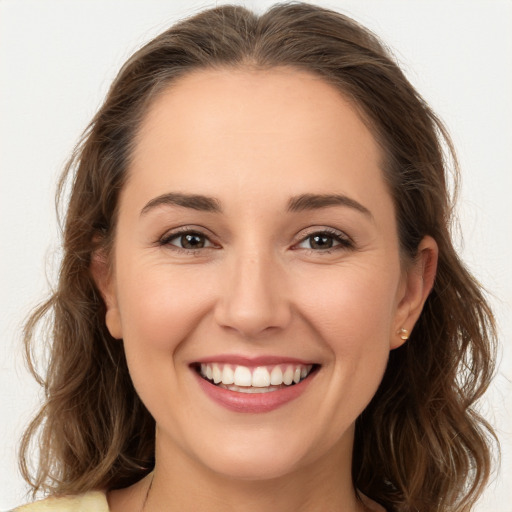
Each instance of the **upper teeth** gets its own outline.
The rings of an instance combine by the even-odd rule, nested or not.
[[[235,365],[212,363],[203,363],[200,367],[200,372],[202,376],[212,381],[216,384],[233,385],[247,387],[259,387],[278,386],[283,384],[289,385],[298,383],[308,375],[312,369],[312,365],[290,365],[260,366],[252,368]]]

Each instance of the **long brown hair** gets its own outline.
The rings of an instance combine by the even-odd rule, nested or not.
[[[440,249],[436,282],[408,343],[391,352],[385,376],[374,398],[357,421],[353,463],[353,485],[391,511],[468,511],[483,489],[491,470],[490,440],[494,431],[474,410],[474,403],[484,394],[493,373],[495,332],[493,317],[479,286],[456,255],[450,236],[452,205],[447,183],[450,168],[456,178],[457,163],[452,145],[443,125],[411,85],[378,38],[345,15],[304,3],[279,4],[260,16],[238,6],[224,6],[208,10],[171,27],[134,54],[119,72],[102,107],[89,125],[66,168],[59,185],[58,198],[70,184],[71,190],[63,232],[64,254],[57,287],[51,297],[35,311],[26,324],[25,339],[28,363],[45,391],[45,403],[23,437],[20,459],[23,474],[34,490],[52,494],[75,493],[98,488],[112,489],[127,486],[147,474],[153,468],[155,424],[131,384],[122,345],[111,338],[105,326],[105,306],[90,274],[91,254],[101,248],[107,255],[114,239],[119,191],[123,188],[137,130],[149,104],[161,90],[191,70],[219,67],[245,67],[266,69],[278,66],[290,66],[316,74],[335,86],[356,106],[382,148],[385,158],[384,171],[395,205],[403,257],[414,258],[419,242],[426,234],[434,237]],[[49,358],[44,378],[37,374],[32,356],[35,345],[42,339],[47,343]],[[33,441],[38,440],[40,457],[35,470],[27,463]],[[37,327],[46,320],[46,337]]]

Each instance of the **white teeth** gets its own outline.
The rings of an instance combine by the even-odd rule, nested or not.
[[[275,366],[272,370],[271,374],[270,375],[270,384],[275,385],[281,385],[283,382],[283,373],[280,366]]]
[[[218,365],[217,364],[213,364],[212,371],[212,375],[214,383],[217,384],[222,381],[222,373]]]
[[[257,367],[254,371],[252,375],[252,386],[261,388],[264,387],[268,387],[271,383],[270,379],[270,375],[268,371],[265,367]]]
[[[252,386],[252,377],[250,369],[246,367],[242,366],[237,366],[234,373],[234,384],[238,386]]]
[[[271,392],[276,391],[281,388],[277,386],[271,386],[262,388],[250,387],[246,387],[233,385],[227,386],[219,383],[219,386],[229,390],[243,393],[252,394],[259,394]]]
[[[222,376],[222,383],[226,385],[233,384],[234,382],[234,373],[230,366],[225,364],[223,369]]]
[[[216,384],[234,391],[257,392],[275,391],[284,385],[289,386],[294,383],[297,384],[308,376],[314,365],[287,365],[285,371],[283,365],[267,366],[259,366],[252,369],[244,366],[232,366],[228,364],[216,363],[202,363],[200,366],[200,374]]]
[[[293,383],[294,370],[292,366],[288,366],[285,371],[283,375],[283,383],[286,385],[291,385],[292,381]]]

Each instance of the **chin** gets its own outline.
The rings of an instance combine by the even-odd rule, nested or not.
[[[296,471],[299,466],[299,462],[294,458],[293,460],[281,456],[277,457],[273,454],[264,454],[260,450],[259,454],[242,453],[239,457],[227,459],[228,458],[218,459],[213,463],[209,465],[210,469],[215,473],[229,479],[235,480],[254,481],[259,481],[279,479]]]
[[[237,440],[237,436],[232,434],[228,442],[218,442],[210,437],[202,446],[200,450],[195,449],[195,457],[201,464],[217,474],[227,478],[236,480],[257,481],[277,479],[295,472],[310,461],[314,451],[308,440],[308,436],[297,436],[293,439],[288,435],[278,433],[274,431],[263,429],[265,431],[248,435],[241,435]]]

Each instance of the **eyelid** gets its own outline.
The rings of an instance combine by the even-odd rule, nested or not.
[[[215,243],[213,240],[215,237],[209,230],[201,226],[193,225],[186,225],[166,231],[165,234],[158,238],[157,245],[162,246],[171,246],[178,251],[183,251],[192,252],[205,249],[216,248],[220,248],[219,244]],[[186,234],[196,234],[202,236],[207,240],[209,245],[205,247],[196,249],[186,249],[170,243],[174,239]]]
[[[292,249],[300,249],[309,250],[315,252],[322,252],[326,253],[331,250],[335,250],[338,248],[352,248],[355,246],[353,239],[344,232],[338,229],[326,226],[313,226],[304,230],[303,230],[297,235],[298,241],[293,244]],[[331,248],[322,250],[303,248],[297,247],[310,237],[317,234],[322,235],[327,235],[333,237],[338,243],[337,245]]]
[[[329,226],[312,226],[302,230],[295,236],[296,240],[291,247],[292,250],[302,249],[318,253],[322,252],[326,253],[339,248],[346,249],[354,248],[355,245],[353,239],[343,231]],[[207,249],[216,248],[221,248],[220,244],[215,242],[215,236],[209,229],[196,225],[185,225],[166,231],[165,234],[158,238],[156,244],[160,246],[172,246],[173,250],[191,253]],[[330,236],[335,239],[338,243],[331,248],[321,250],[315,249],[302,248],[298,246],[310,237],[317,234]],[[188,249],[169,243],[174,239],[184,235],[185,234],[196,234],[205,237],[208,246],[195,249]]]

